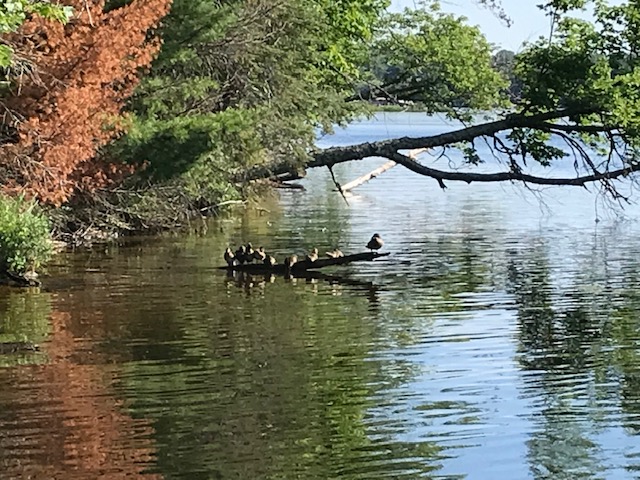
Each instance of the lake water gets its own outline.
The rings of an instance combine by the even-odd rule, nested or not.
[[[335,191],[327,170],[313,171],[302,183],[306,191],[288,191],[238,216],[196,226],[200,234],[141,240],[57,256],[42,290],[0,290],[0,341],[39,342],[41,351],[0,354],[0,479],[127,479],[136,478],[197,479],[503,479],[633,479],[640,475],[640,211],[634,204],[620,212],[595,192],[570,187],[527,190],[511,184],[479,185],[453,184],[443,192],[436,182],[397,167],[357,189],[344,201]],[[328,270],[332,281],[234,276],[217,269],[227,244],[251,241],[280,256],[313,248],[359,252],[374,232],[381,233],[390,257]],[[340,145],[403,135],[423,135],[445,130],[442,121],[417,114],[382,114],[321,139],[321,145]],[[374,159],[337,166],[339,181],[350,181],[384,161]]]

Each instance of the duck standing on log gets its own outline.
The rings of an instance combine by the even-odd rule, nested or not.
[[[260,246],[257,250],[254,251],[253,258],[259,262],[260,263],[264,263],[265,260],[267,256],[264,250],[264,247]]]
[[[379,250],[384,244],[384,242],[378,233],[375,233],[365,247],[371,250],[373,253],[373,250]]]
[[[235,255],[235,257],[239,264],[243,264],[247,260],[246,255],[246,248],[243,244],[236,250]]]
[[[229,267],[234,266],[236,263],[236,259],[234,254],[231,249],[227,247],[224,253],[224,259]]]
[[[297,261],[297,257],[296,255],[292,255],[290,256],[285,258],[284,262],[286,274],[289,275],[291,271],[291,269]]]
[[[246,244],[245,249],[245,255],[246,261],[247,263],[251,263],[253,261],[255,252],[252,246],[252,242],[250,242]]]
[[[325,253],[327,257],[335,259],[336,258],[344,257],[344,254],[337,248],[332,251],[328,252],[325,252]]]
[[[313,248],[306,257],[306,260],[310,262],[315,262],[318,258],[318,250],[317,248]]]

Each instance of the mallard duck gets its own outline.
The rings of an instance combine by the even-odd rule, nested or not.
[[[380,249],[384,244],[384,242],[378,233],[375,233],[365,247],[371,250],[371,251]]]
[[[315,262],[318,258],[318,250],[317,248],[313,248],[306,256],[306,260],[310,262]]]
[[[224,259],[228,265],[229,266],[233,266],[235,263],[235,256],[231,249],[227,247],[224,253]]]
[[[337,248],[332,251],[328,252],[325,253],[327,257],[332,258],[337,258],[342,257],[345,255]]]
[[[267,266],[272,267],[276,265],[277,264],[277,260],[272,256],[267,254],[263,261],[263,264]]]
[[[247,261],[246,252],[246,248],[243,244],[236,250],[235,255],[235,257],[239,264],[243,264]]]
[[[264,262],[265,259],[267,255],[266,254],[263,247],[262,246],[260,247],[254,251],[253,258],[259,262]]]

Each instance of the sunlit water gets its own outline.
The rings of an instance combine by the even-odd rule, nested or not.
[[[49,478],[318,479],[434,478],[501,479],[631,479],[640,476],[640,244],[637,206],[631,205],[622,212],[611,208],[597,193],[568,187],[529,191],[513,185],[449,185],[443,192],[436,182],[397,167],[349,194],[347,204],[335,191],[328,171],[316,171],[303,181],[306,191],[283,191],[279,198],[236,218],[210,223],[205,234],[136,241],[59,256],[42,291],[0,291],[0,342],[39,342],[41,351],[0,354],[0,478]],[[382,234],[391,257],[328,270],[333,280],[230,277],[218,268],[226,244],[253,241],[280,256],[314,247],[359,252],[374,232]],[[346,144],[404,135],[424,135],[444,130],[443,121],[416,114],[389,114],[353,125],[321,140],[321,145]],[[335,167],[339,182],[350,181],[384,161],[374,159]],[[492,161],[484,169],[491,172],[499,167]],[[560,165],[553,174],[571,173]]]

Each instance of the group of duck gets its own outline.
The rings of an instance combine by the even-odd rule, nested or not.
[[[264,247],[261,246],[255,250],[250,242],[245,245],[241,245],[235,252],[229,247],[225,248],[224,259],[229,267],[245,264],[251,264],[255,263],[264,265],[270,267],[277,265],[278,263],[275,257],[266,253]],[[371,250],[378,250],[383,246],[384,242],[378,234],[374,234],[366,246]],[[313,248],[310,252],[307,253],[303,259],[308,262],[313,262],[317,261],[319,257],[317,248]],[[299,261],[298,255],[292,255],[285,258],[283,264],[288,268],[290,268]],[[324,254],[330,258],[339,258],[345,255],[337,248]]]
[[[228,266],[234,266],[246,264],[262,264],[271,267],[279,264],[274,256],[268,254],[262,246],[254,249],[250,242],[245,245],[241,245],[234,253],[231,248],[227,247],[224,254],[224,259]],[[311,262],[315,262],[319,257],[318,249],[314,248],[305,255],[304,260]],[[299,261],[298,255],[292,255],[285,258],[283,265],[290,267]],[[330,258],[337,258],[345,256],[338,248],[325,254]]]
[[[276,259],[272,256],[267,254],[262,246],[256,249],[255,250],[250,242],[245,245],[241,245],[234,253],[228,246],[226,249],[224,255],[224,259],[229,266],[233,266],[256,262],[272,266],[277,263]]]

